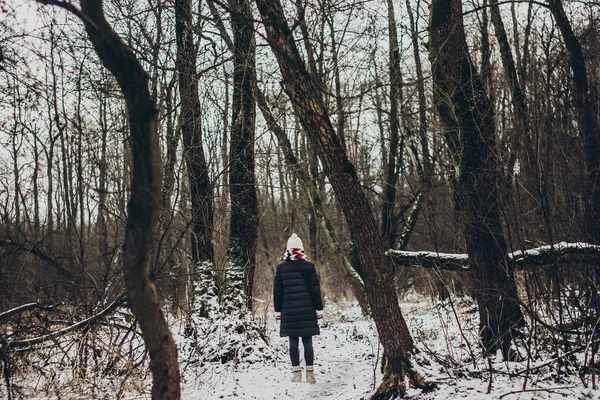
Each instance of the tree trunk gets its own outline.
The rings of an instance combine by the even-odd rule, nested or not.
[[[562,263],[566,265],[573,262],[597,265],[600,261],[600,246],[586,243],[569,243],[561,242],[550,245],[546,245],[521,251],[512,252],[506,255],[506,259],[515,269],[522,270],[539,266],[555,265]],[[447,271],[467,271],[471,269],[472,261],[468,254],[441,253],[436,251],[411,251],[389,250],[386,255],[395,260],[397,264],[408,267],[436,269]]]
[[[198,74],[196,70],[197,49],[194,40],[194,25],[191,0],[175,0],[175,9],[177,45],[177,57],[176,66],[179,76],[180,110],[180,123],[191,198],[191,208],[192,234],[191,238],[193,275],[191,284],[192,310],[202,316],[206,316],[210,313],[209,306],[209,299],[213,294],[211,289],[216,278],[214,271],[214,251],[212,242],[213,220],[213,205],[212,188],[209,176],[209,168],[205,159],[202,134],[201,108],[198,90]]]
[[[432,228],[432,223],[429,221],[434,221],[434,214],[433,199],[431,198],[433,167],[433,162],[429,147],[429,141],[427,137],[429,126],[427,118],[427,106],[425,87],[425,80],[423,72],[419,46],[418,27],[417,23],[419,14],[416,19],[411,9],[409,0],[406,0],[408,14],[410,23],[411,35],[417,81],[417,86],[419,106],[419,141],[421,153],[421,163],[418,169],[420,176],[422,201],[421,201],[424,217],[427,221],[427,226],[435,248],[437,249],[437,237],[436,230]]]
[[[109,126],[107,113],[108,103],[108,96],[103,93],[99,93],[99,105],[100,145],[100,150],[98,163],[97,167],[98,171],[98,207],[96,223],[99,236],[98,241],[98,248],[105,271],[105,278],[110,272],[111,264],[111,259],[109,255],[107,216],[109,215],[107,206],[108,188],[108,159],[107,155]]]
[[[183,312],[191,312],[193,296],[188,297],[190,285],[190,280],[185,272],[185,264],[178,260],[178,251],[174,247],[176,243],[173,225],[175,211],[172,204],[172,198],[175,188],[175,170],[180,136],[177,131],[175,124],[174,88],[178,77],[174,73],[167,82],[162,83],[163,109],[165,124],[165,132],[164,139],[166,143],[166,153],[164,157],[162,193],[159,216],[159,230],[162,234],[161,243],[161,251],[166,252],[166,260],[161,257],[158,261],[163,262],[172,277],[173,301],[171,306],[174,313],[180,312],[183,308]]]
[[[227,286],[235,291],[237,287],[243,288],[243,294],[246,300],[246,307],[252,311],[253,288],[256,263],[256,245],[258,237],[258,202],[256,188],[254,149],[256,110],[255,90],[256,86],[254,25],[249,0],[230,0],[232,33],[233,33],[233,65],[234,69],[233,80],[232,117],[229,177],[231,206],[230,241],[228,254],[229,268]],[[235,269],[241,269],[242,274],[236,273]]]
[[[481,26],[481,65],[480,69],[481,73],[481,79],[485,89],[491,97],[492,87],[492,81],[491,58],[490,44],[489,40],[488,0],[483,0],[481,15],[482,19]]]
[[[383,184],[383,203],[381,221],[383,241],[386,248],[394,248],[397,232],[397,225],[395,221],[396,184],[398,179],[397,164],[398,155],[400,130],[399,117],[399,108],[398,104],[402,87],[402,79],[400,65],[400,54],[396,26],[395,13],[392,0],[387,0],[388,16],[389,52],[389,59],[390,89],[389,94],[390,98],[389,121],[389,147],[387,160],[385,160],[385,168],[384,172],[385,176]]]
[[[474,272],[474,290],[479,309],[481,338],[485,352],[493,352],[499,348],[507,358],[513,331],[523,323],[512,270],[505,261],[506,246],[499,213],[497,182],[498,174],[495,156],[495,131],[491,104],[468,53],[463,24],[462,4],[460,0],[434,0],[431,6],[430,29],[430,57],[432,65],[434,84],[434,100],[445,129],[445,137],[452,154],[455,167],[455,187],[457,206],[465,225],[464,232],[467,249]]]
[[[154,228],[160,194],[160,150],[156,128],[156,108],[148,89],[148,76],[129,47],[125,45],[106,20],[100,0],[81,0],[81,12],[69,3],[49,1],[43,3],[61,6],[79,16],[84,24],[87,34],[103,64],[115,77],[125,98],[128,110],[133,161],[132,177],[123,260],[124,275],[127,288],[129,305],[140,326],[144,340],[150,356],[150,366],[153,378],[152,399],[180,399],[180,377],[176,346],[162,311],[155,285],[151,279],[149,262]]]
[[[184,151],[191,194],[192,220],[192,259],[195,266],[205,261],[212,262],[214,252],[212,242],[213,219],[212,200],[212,189],[209,177],[209,172],[204,153],[202,135],[201,107],[198,91],[198,74],[196,70],[196,64],[197,50],[194,41],[194,25],[191,0],[175,0],[177,47],[177,69],[179,76],[179,88],[181,105],[180,120],[181,131],[184,147]]]
[[[498,0],[489,0],[490,4],[490,8],[491,20],[495,30],[495,35],[498,42],[503,66],[510,87],[517,126],[518,136],[524,138],[524,140],[531,140],[530,136],[531,132],[528,109],[523,89],[519,81],[518,73],[512,53],[504,24],[501,17]],[[526,161],[528,166],[536,163],[534,154],[527,154],[528,158]],[[532,145],[528,143],[525,149],[531,149]]]
[[[359,251],[361,264],[365,272],[365,284],[373,315],[388,361],[383,382],[375,396],[382,399],[405,394],[404,375],[409,372],[414,384],[422,384],[410,366],[409,360],[414,349],[413,342],[399,307],[393,281],[394,272],[391,264],[384,255],[383,242],[374,218],[353,166],[349,161],[343,148],[334,130],[322,97],[322,91],[310,76],[295,44],[292,33],[284,16],[281,4],[278,0],[255,0],[266,28],[268,42],[278,62],[283,78],[283,86],[300,121],[323,165],[325,173],[334,190],[348,223],[352,239]]]
[[[258,104],[264,118],[277,140],[287,166],[297,177],[301,183],[302,187],[307,188],[309,192],[309,196],[315,219],[321,224],[325,231],[329,247],[337,258],[337,264],[343,269],[343,273],[347,278],[364,315],[370,314],[369,306],[367,300],[363,281],[354,269],[347,258],[344,254],[340,245],[336,228],[326,213],[318,186],[307,169],[299,163],[293,151],[292,146],[283,128],[278,124],[277,120],[273,115],[262,92],[257,89],[258,100]],[[315,252],[317,247],[313,245]]]
[[[506,187],[508,188],[514,177],[515,164],[520,157],[520,167],[522,171],[520,175],[525,177],[523,184],[527,189],[527,193],[540,196],[540,200],[534,200],[534,208],[539,215],[540,208],[535,205],[540,201],[544,201],[544,193],[539,181],[540,173],[531,135],[531,126],[528,108],[525,96],[511,49],[498,4],[498,0],[490,0],[490,9],[491,19],[499,46],[501,58],[511,94],[515,123],[515,132],[512,136],[511,143],[513,148],[507,158],[506,175]],[[510,190],[506,195],[510,195]]]
[[[33,224],[33,234],[36,241],[40,238],[40,219],[39,178],[39,174],[41,162],[40,156],[41,152],[39,148],[39,140],[38,136],[34,132],[33,139],[33,152],[34,160],[33,173],[32,177],[34,209]]]

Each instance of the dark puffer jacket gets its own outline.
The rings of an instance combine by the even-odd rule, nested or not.
[[[280,336],[304,337],[318,335],[320,331],[317,321],[316,310],[323,310],[323,304],[320,291],[319,278],[313,263],[303,260],[296,260],[292,261],[283,261],[278,264],[274,280],[273,295],[275,312],[281,312]]]

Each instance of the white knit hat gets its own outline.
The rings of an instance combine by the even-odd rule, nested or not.
[[[288,238],[287,246],[287,250],[298,249],[304,251],[302,240],[298,237],[296,233],[293,233],[289,239]]]

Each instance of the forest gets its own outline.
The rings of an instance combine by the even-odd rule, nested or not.
[[[380,375],[368,398],[379,400],[404,397],[409,387],[426,394],[438,389],[417,356],[422,350],[402,307],[406,294],[413,293],[447,304],[468,297],[477,311],[470,352],[482,360],[527,361],[527,377],[539,371],[529,363],[542,360],[575,371],[585,388],[595,389],[600,362],[600,5],[596,0],[385,0],[3,0],[0,7],[0,398],[29,398],[64,384],[88,393],[102,379],[119,380],[118,398],[144,393],[153,399],[181,399],[182,385],[195,366],[257,362],[274,358],[266,327],[272,317],[273,276],[290,234],[298,233],[320,275],[322,292],[328,304],[355,300],[363,317],[373,322],[381,349]],[[541,348],[549,359],[536,358]]]

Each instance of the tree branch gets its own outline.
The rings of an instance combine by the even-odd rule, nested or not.
[[[56,306],[54,305],[45,306],[37,303],[29,303],[11,309],[0,313],[0,322],[16,314],[29,310],[34,309],[38,309],[46,311],[52,310]]]
[[[501,1],[496,4],[499,5],[508,4],[517,3],[515,4],[522,3],[529,3],[537,5],[544,8],[549,8],[548,4],[541,2],[533,0],[521,0],[523,1],[515,0],[508,0],[504,1]],[[476,7],[470,10],[463,12],[463,16],[480,11],[486,8],[490,7],[490,5],[481,5],[483,6]]]
[[[86,319],[64,328],[50,333],[48,334],[27,339],[10,341],[4,342],[4,345],[0,340],[0,352],[3,350],[2,347],[9,349],[16,349],[20,351],[25,350],[33,346],[64,335],[68,333],[79,329],[83,329],[88,327],[112,312],[120,306],[122,305],[126,297],[126,293],[122,293],[120,296],[100,312]],[[20,307],[31,306],[29,304]]]
[[[70,281],[75,283],[76,279],[75,277],[71,272],[66,269],[59,263],[55,260],[43,252],[40,248],[39,244],[35,243],[29,246],[24,244],[11,241],[4,240],[0,240],[0,247],[5,247],[12,248],[19,251],[32,254],[36,256],[55,269],[59,273]]]
[[[77,17],[85,23],[91,23],[91,21],[76,7],[71,3],[65,1],[57,0],[35,0],[39,3],[45,5],[49,5],[56,6],[65,10],[71,13]]]

